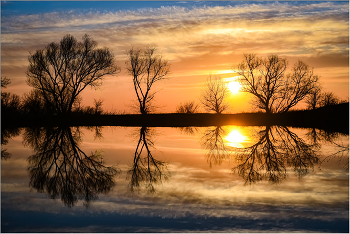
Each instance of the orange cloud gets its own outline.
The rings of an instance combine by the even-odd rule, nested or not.
[[[333,86],[331,77],[337,77],[345,82],[348,77],[349,59],[349,28],[348,3],[335,3],[331,2],[307,3],[300,5],[283,2],[281,3],[250,4],[246,3],[233,6],[201,7],[166,7],[102,13],[92,11],[86,14],[78,13],[73,11],[64,13],[49,13],[38,15],[24,15],[17,17],[2,18],[2,44],[1,48],[2,58],[1,65],[2,75],[11,78],[13,82],[9,89],[21,93],[27,90],[25,82],[25,74],[29,52],[44,48],[47,44],[53,41],[59,41],[65,34],[69,33],[79,38],[86,33],[90,34],[100,45],[110,48],[116,56],[119,65],[124,66],[126,59],[125,51],[132,47],[144,47],[148,45],[156,45],[160,53],[171,62],[171,75],[168,83],[158,85],[168,87],[172,85],[179,87],[189,83],[194,87],[200,85],[209,74],[219,73],[223,70],[228,70],[242,59],[242,54],[253,52],[263,56],[267,54],[276,53],[289,58],[292,65],[299,58],[315,68],[315,73],[320,75],[325,87],[332,87],[330,91],[342,89],[340,93],[344,98],[348,90],[348,85]],[[171,107],[163,109],[169,111],[175,109],[172,98],[179,99],[159,93],[160,102],[171,103]],[[344,68],[337,71],[318,74],[322,70],[333,67]],[[186,88],[181,93],[182,97],[195,98],[190,94],[185,94]],[[133,95],[125,93],[133,90],[119,90],[123,95],[128,97]],[[125,77],[125,85],[132,87],[132,83]],[[111,98],[103,92],[101,96],[107,100]],[[118,77],[126,75],[125,69]],[[89,92],[89,95],[100,95],[100,94]],[[118,108],[126,107],[118,104]],[[117,85],[114,90],[118,89]]]

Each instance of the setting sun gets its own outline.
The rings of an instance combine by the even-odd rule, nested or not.
[[[235,81],[231,81],[228,85],[228,87],[231,92],[231,93],[235,94],[240,91],[241,86],[239,82]]]

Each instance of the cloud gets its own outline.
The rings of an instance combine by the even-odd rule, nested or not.
[[[258,46],[268,43],[277,45],[282,43],[274,41],[283,38],[285,43],[291,45],[291,48],[282,50],[289,53],[295,50],[294,46],[303,49],[299,44],[305,44],[309,47],[319,47],[318,44],[325,43],[330,44],[342,42],[338,38],[348,37],[348,32],[342,35],[338,33],[348,29],[348,12],[344,7],[333,4],[313,4],[305,6],[292,6],[288,4],[272,3],[263,5],[259,4],[245,4],[236,6],[198,7],[189,8],[181,7],[163,7],[156,9],[143,9],[136,11],[121,11],[105,13],[91,12],[84,14],[80,14],[73,11],[64,13],[50,13],[39,15],[25,15],[14,18],[10,17],[2,20],[2,31],[4,39],[2,43],[12,42],[18,44],[23,43],[28,44],[32,41],[23,35],[36,33],[35,43],[49,40],[47,31],[52,33],[77,32],[89,32],[97,38],[118,49],[123,48],[127,45],[135,45],[156,44],[160,47],[166,48],[166,52],[173,58],[190,56],[195,57],[204,51],[208,52],[218,46],[240,48],[242,43],[251,43]],[[317,12],[321,8],[323,12]],[[325,34],[325,30],[330,32]],[[335,36],[332,32],[337,32]]]
[[[296,6],[292,6],[288,3],[272,3],[268,4],[244,4],[236,6],[197,7],[189,8],[176,6],[144,9],[133,11],[120,11],[103,13],[97,12],[80,13],[74,10],[60,13],[56,12],[43,14],[14,16],[8,17],[2,19],[2,33],[13,32],[17,30],[23,32],[26,30],[31,33],[33,29],[40,31],[42,30],[74,27],[99,28],[148,25],[154,24],[154,26],[161,24],[177,26],[188,25],[188,26],[201,24],[202,21],[209,22],[227,22],[239,20],[260,21],[264,20],[270,21],[288,19],[308,18],[309,22],[317,19],[321,17],[323,19],[327,18],[348,21],[346,5],[345,3],[341,5],[330,3],[325,3]]]
[[[188,5],[185,4],[155,8],[144,8],[136,10],[111,10],[102,12],[91,10],[83,12],[76,10],[39,14],[2,17],[1,27],[2,31],[1,44],[2,62],[1,66],[3,74],[17,81],[12,84],[24,85],[28,53],[43,48],[52,41],[58,42],[65,34],[69,33],[80,39],[86,32],[102,46],[110,48],[116,56],[119,65],[124,66],[126,58],[125,51],[133,46],[142,48],[148,45],[155,45],[160,53],[171,62],[172,68],[171,76],[207,75],[213,72],[230,69],[231,65],[240,61],[243,53],[254,52],[260,55],[275,53],[292,58],[306,59],[313,62],[312,66],[318,68],[340,66],[348,68],[349,8],[348,2],[278,2],[242,3],[232,2],[224,6],[214,3],[205,2]],[[336,58],[327,62],[328,58]]]

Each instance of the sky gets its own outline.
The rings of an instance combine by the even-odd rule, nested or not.
[[[236,1],[198,1],[194,2],[154,1],[103,2],[99,1],[74,2],[70,1],[24,2],[1,1],[1,75],[11,79],[11,83],[6,90],[21,95],[32,90],[26,83],[26,73],[29,54],[43,48],[52,42],[59,42],[66,34],[70,34],[80,40],[84,34],[88,34],[97,42],[99,47],[108,47],[115,56],[117,64],[121,67],[121,72],[114,76],[106,76],[100,89],[96,90],[88,88],[82,92],[83,104],[92,105],[94,99],[105,99],[103,109],[120,113],[130,113],[134,111],[131,107],[136,99],[131,78],[126,72],[125,63],[127,59],[126,51],[132,47],[142,49],[148,46],[157,46],[157,52],[171,63],[169,78],[154,85],[154,91],[159,91],[155,97],[159,108],[155,112],[174,112],[179,104],[188,101],[198,101],[206,79],[210,75],[219,75],[227,81],[235,79],[236,73],[231,69],[242,60],[244,53],[253,53],[263,57],[272,54],[277,54],[288,59],[290,69],[298,60],[302,60],[314,69],[314,74],[318,74],[324,91],[332,91],[342,99],[348,99],[349,95],[349,2],[320,1],[316,2]],[[249,94],[240,93],[230,94],[229,99],[232,113],[251,110]]]

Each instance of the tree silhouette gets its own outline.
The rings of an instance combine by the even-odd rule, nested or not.
[[[305,142],[302,138],[298,137],[295,133],[291,132],[287,127],[277,126],[266,126],[266,128],[260,131],[257,135],[257,141],[251,146],[243,148],[237,148],[234,150],[235,154],[233,154],[238,164],[239,165],[232,169],[245,179],[246,183],[253,183],[262,180],[267,180],[273,183],[278,183],[286,178],[287,175],[286,166],[291,166],[299,177],[305,176],[315,164],[319,163],[319,159],[316,155],[316,146]]]
[[[161,183],[163,179],[167,179],[168,175],[167,170],[167,165],[165,162],[155,159],[152,154],[151,150],[154,146],[154,143],[152,139],[152,130],[146,127],[141,127],[139,133],[139,138],[136,149],[134,154],[134,158],[132,166],[128,173],[131,175],[131,178],[129,186],[132,192],[143,184],[145,185],[149,192],[154,193],[155,191],[154,184]]]
[[[53,114],[54,112],[51,107],[45,100],[41,94],[41,90],[34,89],[29,92],[24,94],[22,100],[22,107],[21,107],[24,114],[34,115],[38,115]]]
[[[92,200],[96,200],[99,193],[108,193],[115,185],[113,178],[119,171],[113,167],[107,167],[103,165],[101,153],[97,151],[93,152],[88,156],[79,148],[78,143],[81,141],[79,129],[77,127],[73,133],[69,127],[62,128],[57,126],[56,128],[27,128],[23,134],[24,140],[24,144],[34,149],[35,154],[28,158],[29,164],[30,186],[41,193],[46,193],[53,199],[60,197],[63,203],[69,207],[74,206],[78,200],[84,199],[84,204],[87,208]]]
[[[308,109],[314,110],[315,109],[318,107],[319,107],[320,103],[322,97],[321,88],[316,86],[310,93],[306,98],[305,102],[307,103],[308,107]]]
[[[103,113],[103,109],[102,107],[104,100],[102,99],[94,99],[94,105],[95,113],[93,114],[98,115],[99,115]]]
[[[8,92],[3,92],[3,90],[1,90],[1,109],[5,114],[10,115],[20,114],[21,110],[21,101],[19,95]],[[8,85],[11,84],[11,80],[10,79],[5,77],[1,77],[1,88],[3,89],[7,88]]]
[[[207,111],[213,111],[219,114],[220,114],[228,108],[228,106],[225,102],[226,97],[227,97],[229,92],[227,84],[219,77],[214,77],[210,76],[207,79],[205,88],[202,92],[200,100],[204,107]]]
[[[53,42],[44,48],[30,54],[29,58],[29,64],[27,72],[27,84],[35,89],[40,91],[41,96],[56,114],[61,114],[66,115],[71,113],[74,103],[84,89],[88,86],[95,88],[101,86],[103,75],[114,74],[120,69],[114,64],[114,57],[108,48],[97,48],[97,42],[93,40],[87,35],[82,36],[83,41],[79,42],[72,36],[68,34],[58,43]]]
[[[320,105],[321,107],[335,105],[340,103],[340,101],[338,97],[332,92],[325,92],[321,94],[320,103]]]
[[[179,105],[176,110],[176,113],[193,114],[198,112],[199,106],[196,102],[192,101],[189,101]]]
[[[286,112],[302,100],[314,90],[317,84],[318,77],[313,75],[313,70],[307,65],[301,61],[298,61],[293,67],[291,73],[285,74],[287,67],[287,60],[276,55],[270,55],[265,59],[257,57],[255,54],[244,54],[244,61],[238,64],[237,68],[232,69],[241,76],[238,80],[239,80],[242,86],[242,91],[250,93],[254,96],[253,103],[258,109],[261,109],[268,113]]]
[[[156,92],[152,92],[151,90],[154,84],[160,81],[165,79],[169,72],[169,65],[168,61],[159,56],[155,55],[155,48],[148,48],[144,51],[133,48],[127,51],[128,59],[126,66],[129,74],[132,76],[133,80],[134,89],[137,97],[138,107],[141,114],[146,114],[150,112],[154,106],[152,105]]]

